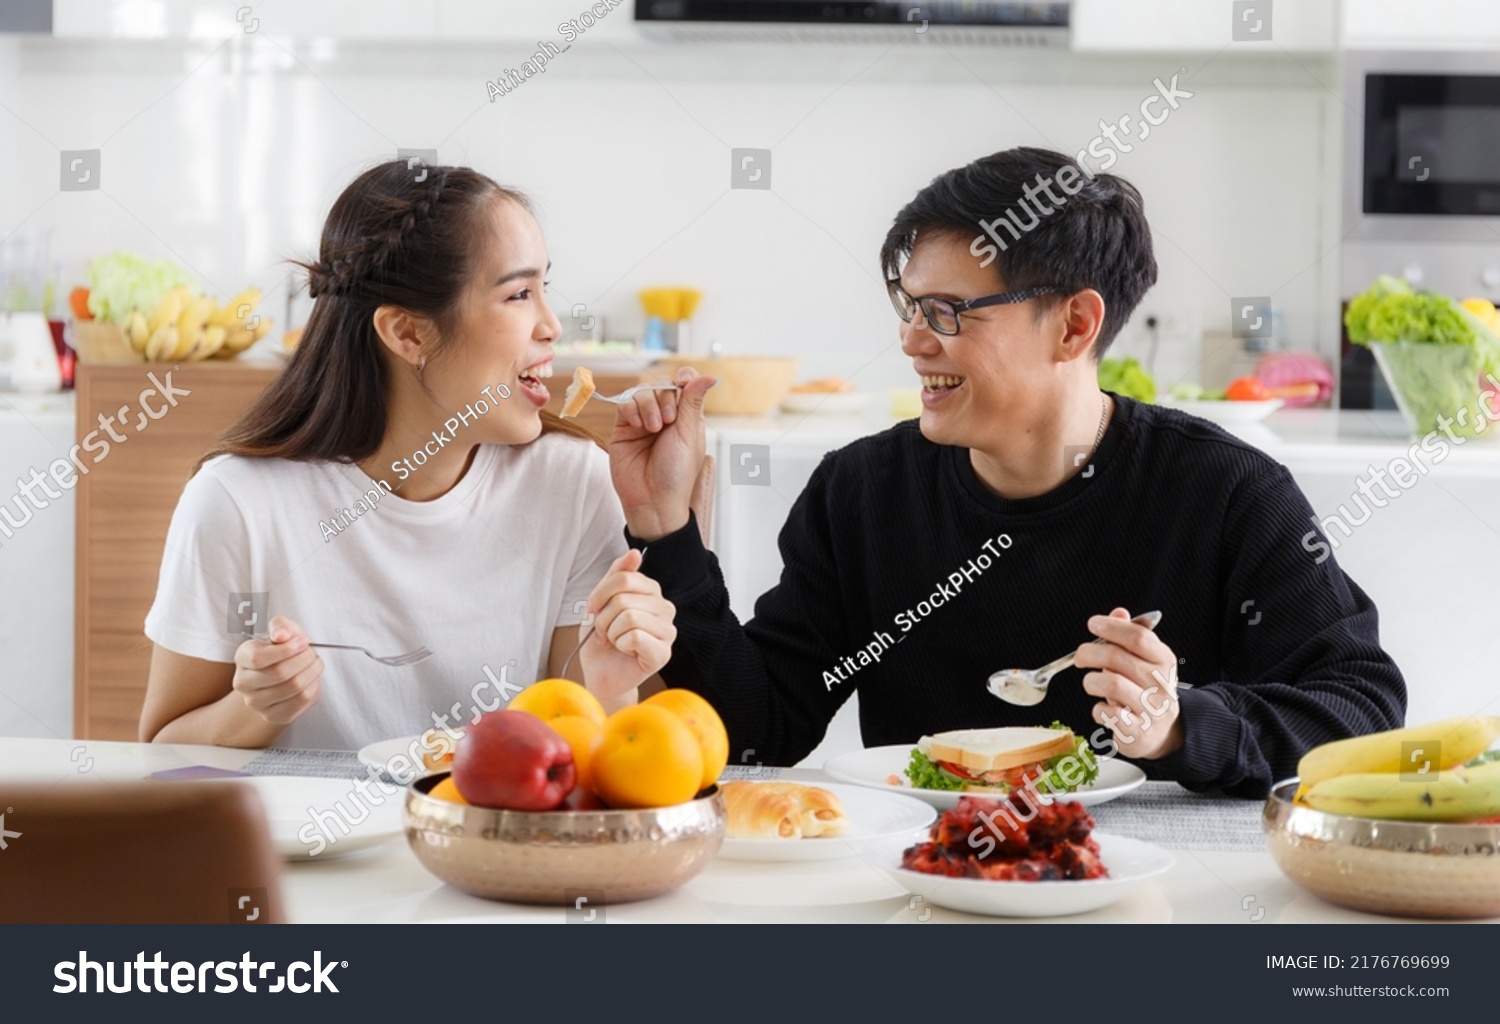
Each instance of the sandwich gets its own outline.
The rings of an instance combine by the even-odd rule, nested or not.
[[[922,737],[912,753],[905,774],[913,788],[1005,795],[1032,782],[1040,793],[1070,792],[1092,783],[1098,772],[1097,759],[1089,749],[1086,741],[1057,721],[1049,727],[1009,727],[957,730]]]

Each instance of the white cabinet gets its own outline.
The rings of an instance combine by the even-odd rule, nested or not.
[[[1490,0],[1343,0],[1342,24],[1343,46],[1350,49],[1422,50],[1432,49],[1491,50],[1500,45],[1500,5]]]
[[[75,510],[74,489],[62,489],[60,498],[49,499],[40,490],[32,489],[40,508],[29,506],[31,517],[25,520],[14,503],[19,482],[29,480],[32,469],[45,476],[54,460],[67,456],[75,436],[73,394],[50,396],[17,395],[0,393],[0,500],[21,523],[9,538],[0,532],[0,737],[71,737],[73,733],[74,594]]]
[[[633,0],[607,0],[598,7],[607,13],[599,18],[593,0],[318,0],[314,3],[217,0],[55,0],[53,33],[60,38],[204,39],[219,42],[237,32],[250,36],[260,33],[277,40],[300,39],[390,40],[418,44],[440,41],[469,42],[488,40],[534,44],[547,39],[560,48],[569,44],[558,28],[562,23],[583,18],[581,39],[594,43],[634,39]]]
[[[1233,53],[1331,51],[1337,47],[1338,0],[1270,0],[1270,40],[1236,43],[1233,36],[1234,0],[1075,0],[1071,8],[1073,48],[1080,51],[1155,52],[1206,51],[1216,53],[1227,46]]]

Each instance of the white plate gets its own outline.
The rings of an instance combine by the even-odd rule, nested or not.
[[[437,771],[446,771],[450,769],[446,765],[437,769],[427,769],[420,763],[420,756],[423,750],[422,737],[417,735],[380,741],[367,745],[357,753],[362,764],[378,769],[389,774],[388,767],[393,758],[400,754],[409,758],[414,748],[418,756],[415,766],[418,777]],[[454,730],[461,736],[463,730]],[[434,748],[428,747],[429,751],[435,752]]]
[[[955,807],[961,798],[970,794],[959,791],[913,789],[904,776],[914,745],[891,745],[850,752],[830,759],[824,766],[825,773],[834,779],[890,792],[908,794],[943,810]],[[1100,762],[1098,776],[1090,786],[1057,796],[1056,800],[1091,805],[1101,804],[1130,792],[1145,781],[1146,775],[1139,767],[1111,757]],[[901,778],[901,785],[891,785],[886,780],[891,774]]]
[[[936,817],[936,810],[927,803],[902,795],[879,793],[864,787],[827,784],[821,786],[839,797],[850,820],[849,831],[841,837],[797,839],[760,839],[726,838],[717,856],[733,860],[789,862],[828,860],[854,856],[869,843],[890,838],[904,839],[915,831],[927,827]]]
[[[1279,398],[1257,401],[1208,401],[1198,400],[1194,401],[1178,400],[1169,397],[1161,400],[1160,404],[1222,425],[1250,423],[1262,420],[1283,406],[1285,401]]]
[[[390,840],[405,833],[402,815],[405,790],[367,781],[364,796],[355,787],[355,780],[284,776],[257,776],[248,778],[215,780],[216,785],[249,785],[257,791],[264,806],[273,844],[283,859],[323,861],[349,854]]]
[[[902,853],[912,842],[886,841],[868,850],[870,855],[880,854],[876,866],[904,889],[940,907],[986,916],[1038,918],[1076,915],[1096,910],[1122,899],[1151,878],[1169,871],[1176,862],[1170,853],[1152,844],[1095,830],[1093,837],[1099,842],[1102,862],[1111,874],[1105,879],[1021,882],[945,877],[907,870],[900,867]]]
[[[780,406],[783,411],[794,414],[851,414],[861,412],[868,408],[874,400],[874,395],[855,392],[789,392],[780,400]]]

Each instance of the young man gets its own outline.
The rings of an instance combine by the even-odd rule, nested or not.
[[[1140,194],[1120,177],[1089,174],[1062,154],[1015,148],[937,177],[898,214],[881,251],[906,355],[922,383],[922,415],[827,456],[792,509],[780,538],[784,574],[743,627],[732,614],[717,562],[702,546],[687,501],[704,449],[702,398],[711,381],[685,372],[682,393],[648,392],[620,412],[611,446],[613,480],[623,502],[632,546],[650,545],[642,569],[677,607],[678,639],[664,679],[709,698],[727,722],[733,749],[764,763],[793,764],[817,745],[836,710],[857,690],[865,744],[913,744],[921,735],[955,728],[1066,723],[1075,732],[1191,789],[1260,797],[1317,743],[1401,725],[1406,705],[1402,675],[1379,645],[1376,608],[1330,557],[1319,564],[1300,543],[1312,510],[1285,467],[1211,423],[1099,391],[1097,362],[1157,275]],[[988,676],[1003,668],[1040,666],[1075,648],[1079,670],[1058,674],[1043,702],[1028,708],[1004,703],[987,691]],[[1155,632],[1129,619],[1152,609],[1164,614]]]

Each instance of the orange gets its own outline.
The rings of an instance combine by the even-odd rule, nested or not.
[[[692,730],[676,715],[662,707],[647,703],[623,708],[609,717],[591,757],[590,769],[594,791],[610,806],[620,808],[666,806],[690,801],[698,792],[703,775],[703,758]]]
[[[704,764],[699,788],[707,788],[715,783],[727,764],[729,753],[729,742],[726,729],[720,717],[706,699],[691,691],[683,689],[668,689],[649,698],[643,703],[662,707],[678,716],[692,731],[699,745]]]
[[[468,804],[459,791],[453,779],[449,775],[432,788],[429,795],[435,798],[446,800],[462,804]]]
[[[557,678],[540,681],[529,686],[511,700],[507,706],[508,710],[527,712],[550,724],[551,720],[563,716],[578,715],[603,724],[607,716],[603,706],[595,696],[579,683]]]
[[[591,791],[590,764],[592,754],[604,727],[593,719],[578,715],[565,715],[548,720],[546,724],[566,740],[572,750],[576,775],[576,785]]]

